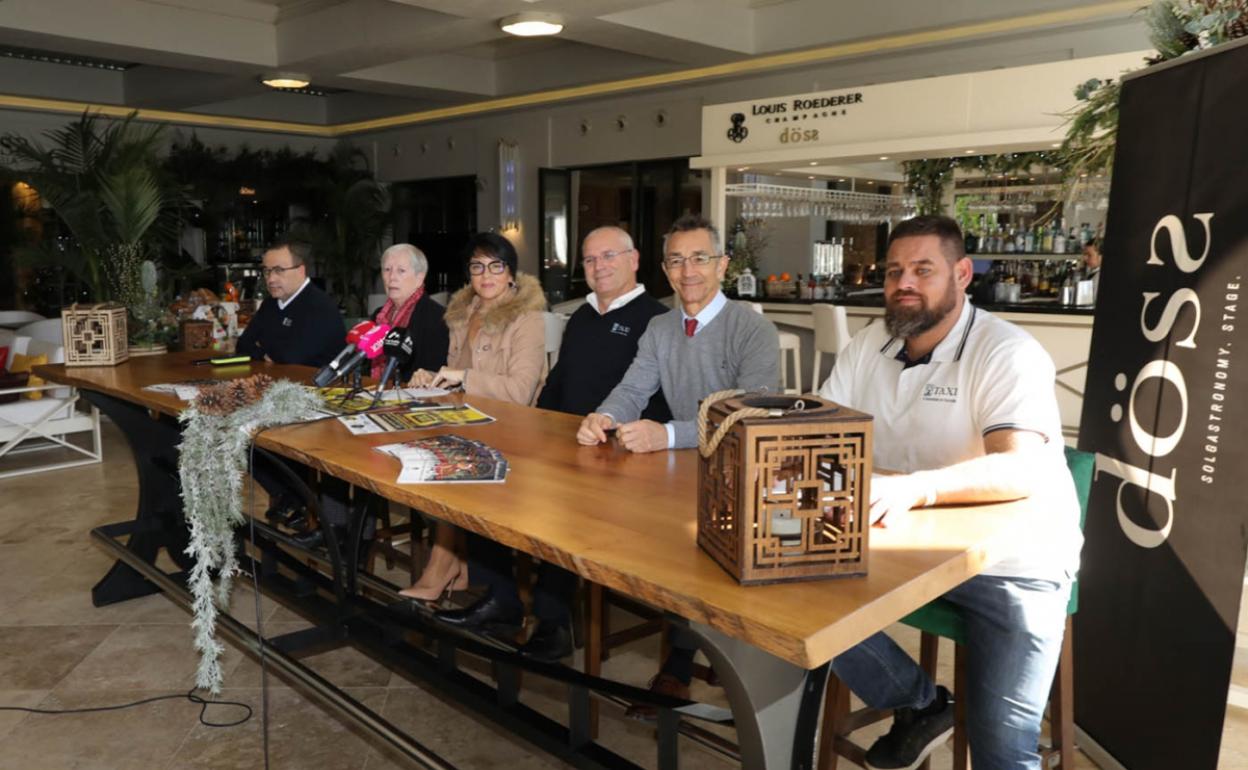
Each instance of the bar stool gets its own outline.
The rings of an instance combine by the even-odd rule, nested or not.
[[[814,333],[814,346],[812,378],[810,392],[817,393],[821,384],[821,359],[824,352],[838,357],[850,340],[846,311],[845,307],[828,304],[816,304],[811,307]]]
[[[954,693],[955,720],[953,770],[966,770],[969,765],[969,749],[966,731],[966,701],[957,694],[966,692],[967,654],[965,644],[966,629],[960,610],[955,604],[943,599],[936,599],[902,619],[902,623],[921,630],[920,665],[934,680],[936,671],[939,637],[949,638],[955,642]],[[1071,587],[1062,646],[1050,696],[1050,746],[1042,751],[1041,767],[1074,770],[1073,679],[1073,615],[1078,609],[1078,580]],[[848,739],[852,731],[889,717],[891,712],[865,708],[850,713],[850,690],[834,675],[830,675],[825,696],[824,718],[819,741],[817,770],[835,770],[840,756],[863,767],[865,749]],[[1086,516],[1094,465],[1094,455],[1065,447],[1066,464],[1073,478],[1080,507],[1080,526],[1082,530]],[[918,766],[923,770],[929,768],[930,758]]]
[[[780,354],[781,389],[785,394],[796,395],[801,393],[802,378],[801,367],[801,343],[799,335],[789,332],[778,331]],[[765,315],[761,303],[748,302],[752,309],[760,315]],[[792,386],[789,379],[789,363],[791,359],[793,374]]]

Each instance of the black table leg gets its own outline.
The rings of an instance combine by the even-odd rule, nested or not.
[[[193,560],[184,552],[189,538],[183,515],[177,471],[177,447],[181,440],[181,430],[177,422],[168,416],[153,417],[145,408],[93,391],[83,390],[82,395],[115,423],[123,433],[133,455],[139,480],[139,497],[134,521],[111,526],[115,535],[129,534],[126,548],[145,562],[154,565],[160,549],[164,548],[181,569],[190,569]],[[95,606],[102,606],[158,592],[159,588],[123,562],[117,561],[108,572],[92,589],[92,601]]]

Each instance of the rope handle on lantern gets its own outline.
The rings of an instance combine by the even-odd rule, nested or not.
[[[698,434],[700,455],[704,458],[709,458],[717,449],[727,432],[740,420],[752,417],[778,417],[796,411],[804,411],[806,404],[802,399],[798,398],[790,409],[752,407],[743,407],[728,414],[708,441],[707,431],[709,408],[718,401],[751,392],[742,389],[718,391],[710,394],[701,403],[698,415]]]

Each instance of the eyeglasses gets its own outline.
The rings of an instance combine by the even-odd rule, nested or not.
[[[634,249],[625,249],[618,251],[606,251],[596,255],[591,255],[587,254],[583,256],[582,261],[585,266],[591,268],[600,261],[604,264],[612,264],[618,256],[631,252]]]
[[[489,272],[496,275],[503,274],[507,268],[506,264],[501,261],[495,260],[487,263],[473,261],[468,263],[468,269],[470,274],[475,275],[481,275],[485,273],[488,267]]]
[[[718,259],[723,255],[717,255],[701,253],[695,253],[687,257],[679,255],[669,256],[662,261],[667,270],[678,270],[687,263],[694,266],[701,267],[705,266],[714,260]]]
[[[286,267],[265,267],[260,270],[264,278],[268,278],[270,276],[276,274],[279,278],[286,272],[303,267],[303,264]]]

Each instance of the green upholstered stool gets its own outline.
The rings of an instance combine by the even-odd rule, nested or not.
[[[939,638],[947,638],[955,642],[954,688],[955,698],[954,769],[965,770],[968,766],[965,701],[955,694],[965,691],[965,625],[959,607],[945,599],[936,599],[902,619],[903,623],[921,631],[920,666],[935,679]],[[1053,754],[1059,758],[1054,767],[1069,770],[1073,769],[1073,643],[1071,618],[1078,608],[1078,580],[1073,583],[1067,610],[1066,628],[1050,700],[1051,747],[1044,751],[1043,764],[1048,768]],[[841,756],[862,766],[865,750],[848,739],[849,734],[861,727],[889,716],[889,712],[866,708],[849,713],[849,690],[833,676],[829,680],[819,758],[819,770],[832,770]],[[1080,506],[1080,528],[1085,523],[1095,459],[1093,454],[1065,447],[1066,463],[1074,482]],[[930,762],[926,761],[920,767],[927,770]]]

